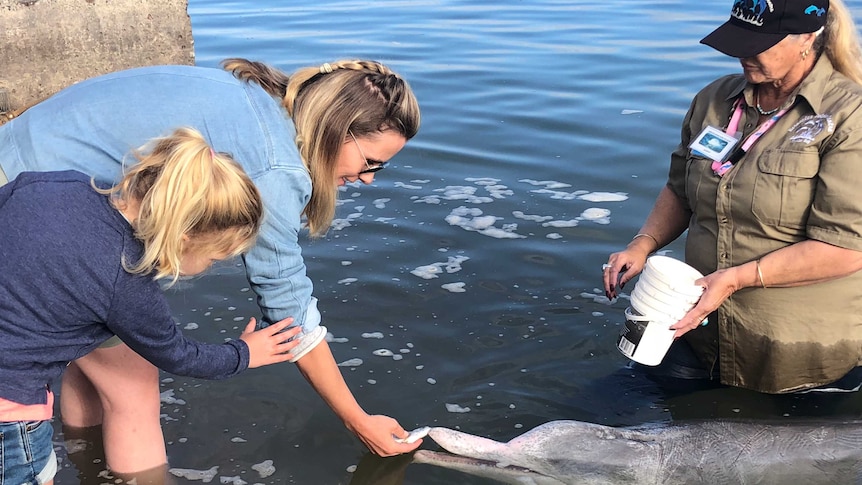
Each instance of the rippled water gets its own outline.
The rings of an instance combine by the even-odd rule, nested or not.
[[[305,243],[304,252],[326,325],[337,340],[330,344],[339,363],[361,358],[341,370],[365,410],[393,416],[407,429],[428,425],[454,427],[503,441],[551,419],[574,419],[616,426],[684,418],[858,415],[861,402],[768,397],[731,389],[666,396],[623,371],[626,360],[613,346],[627,300],[608,305],[599,298],[600,265],[637,231],[665,179],[668,155],[678,140],[680,123],[695,91],[719,75],[739,71],[737,63],[697,43],[699,39],[727,18],[730,2],[632,1],[372,1],[189,1],[198,65],[215,66],[222,58],[238,56],[265,61],[287,70],[342,58],[372,58],[385,62],[409,80],[420,100],[424,120],[419,134],[371,186],[350,187],[342,194],[341,225],[322,240]],[[489,482],[425,465],[409,465],[409,458],[376,460],[330,411],[291,364],[250,371],[228,382],[207,382],[164,375],[163,423],[172,467],[201,471],[217,467],[213,484],[239,478],[248,483],[343,484],[480,484]],[[195,338],[215,342],[237,335],[246,320],[258,314],[240,266],[230,263],[170,294],[178,322]],[[99,464],[74,466],[64,459],[57,483],[100,483]],[[263,479],[253,466],[271,459],[275,472]],[[434,279],[418,277],[430,266],[439,270]],[[681,258],[682,244],[674,243],[668,254]],[[862,14],[859,2],[850,2],[857,20]],[[384,348],[401,359],[373,354]]]

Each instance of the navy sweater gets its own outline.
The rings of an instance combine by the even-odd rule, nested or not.
[[[131,227],[105,196],[93,191],[88,177],[78,172],[26,172],[0,189],[0,397],[26,405],[46,403],[46,386],[62,374],[68,362],[87,354],[115,334],[135,351],[161,369],[175,374],[200,378],[219,379],[234,375],[248,367],[249,353],[247,345],[238,339],[222,344],[205,344],[185,338],[173,320],[167,301],[152,275],[131,275],[123,269],[121,261],[137,262],[142,252],[142,244],[134,236]]]

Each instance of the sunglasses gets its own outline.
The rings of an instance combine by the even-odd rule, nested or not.
[[[358,173],[360,175],[370,173],[374,173],[386,168],[389,162],[384,162],[373,160],[369,160],[364,154],[356,138],[350,130],[348,132],[356,145],[359,152],[366,164],[366,168]]]

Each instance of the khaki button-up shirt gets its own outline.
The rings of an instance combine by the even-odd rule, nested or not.
[[[686,242],[686,261],[704,274],[754,261],[773,251],[810,238],[844,248],[862,250],[862,87],[837,72],[824,54],[791,98],[792,108],[721,178],[711,168],[712,160],[693,154],[688,145],[707,125],[726,130],[735,100],[743,95],[747,107],[739,124],[743,140],[757,128],[758,115],[754,108],[754,90],[741,75],[728,76],[711,83],[695,97],[683,123],[681,143],[672,154],[668,186],[692,212]],[[719,363],[721,383],[771,393],[781,393],[818,386],[836,380],[862,362],[862,271],[844,278],[793,288],[748,288],[737,291],[718,308],[718,320],[684,335],[707,367]],[[763,274],[768,286],[769,274]]]

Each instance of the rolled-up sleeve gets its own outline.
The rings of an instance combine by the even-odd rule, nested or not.
[[[265,324],[269,325],[288,317],[294,317],[294,325],[303,325],[303,334],[307,334],[320,324],[319,314],[309,316],[309,309],[316,314],[316,309],[311,305],[313,285],[307,276],[299,242],[299,235],[301,228],[301,214],[310,197],[311,183],[307,172],[297,167],[283,167],[268,170],[253,179],[264,200],[264,221],[255,246],[244,257],[249,281],[258,301]]]
[[[807,234],[811,238],[848,249],[862,250],[862,199],[859,195],[859,188],[862,184],[862,125],[862,116],[856,116],[858,121],[852,124],[847,123],[835,133],[823,148],[821,158],[815,195],[807,225]]]

